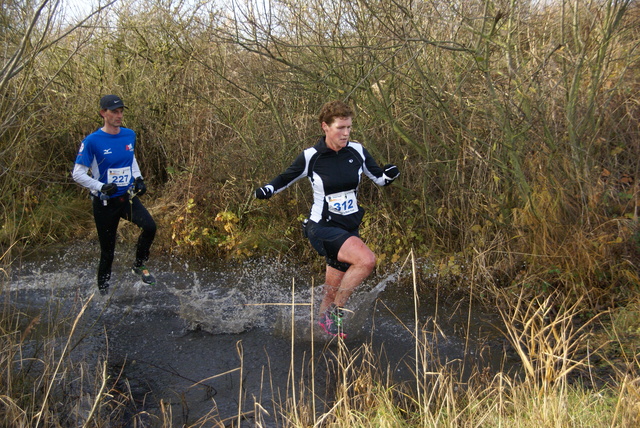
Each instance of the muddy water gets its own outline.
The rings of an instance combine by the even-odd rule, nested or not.
[[[258,419],[266,426],[279,426],[277,406],[290,396],[292,367],[295,382],[314,383],[319,412],[330,401],[333,379],[327,364],[336,354],[337,343],[323,335],[311,322],[312,307],[319,303],[320,289],[312,278],[319,278],[318,273],[270,260],[254,260],[236,264],[158,257],[149,264],[157,279],[157,286],[144,285],[128,269],[133,249],[121,244],[117,249],[110,296],[103,297],[96,294],[95,271],[99,250],[96,243],[85,243],[32,254],[13,267],[8,289],[10,302],[28,317],[41,316],[43,325],[72,321],[84,303],[86,308],[74,335],[72,357],[96,368],[106,358],[110,374],[110,386],[136,399],[126,404],[125,425],[152,426],[162,403],[171,410],[174,426],[193,423],[209,414],[231,422],[241,412],[248,412],[242,426],[252,426]],[[500,323],[495,315],[469,310],[454,299],[436,299],[436,295],[422,295],[416,305],[410,290],[399,286],[399,277],[411,272],[386,272],[368,280],[349,301],[346,347],[355,350],[367,343],[380,358],[380,367],[389,367],[390,375],[399,381],[411,379],[415,353],[415,319],[433,333],[428,335],[432,354],[440,363],[457,364],[462,377],[475,366],[499,369],[504,362],[500,339],[493,326]],[[311,360],[316,371],[312,380],[309,373]]]

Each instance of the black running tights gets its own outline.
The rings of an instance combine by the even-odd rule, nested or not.
[[[130,200],[126,194],[125,197],[110,199],[106,205],[98,198],[93,198],[93,212],[99,239],[101,251],[100,260],[98,268],[98,287],[102,286],[110,279],[115,250],[118,224],[121,218],[130,221],[139,226],[142,230],[137,242],[135,265],[140,267],[149,257],[150,249],[156,233],[156,223],[137,196]]]

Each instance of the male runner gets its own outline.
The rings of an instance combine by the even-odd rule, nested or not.
[[[145,284],[155,284],[155,279],[145,265],[149,257],[150,249],[156,233],[156,223],[138,198],[146,193],[146,187],[134,153],[136,138],[135,132],[122,126],[125,105],[118,95],[106,95],[100,99],[100,114],[103,120],[103,126],[85,138],[80,146],[72,176],[75,181],[91,191],[93,202],[93,212],[101,249],[97,278],[98,289],[102,295],[108,294],[115,249],[117,229],[121,218],[131,221],[142,229],[137,244],[136,254],[132,269],[133,273],[139,275]]]

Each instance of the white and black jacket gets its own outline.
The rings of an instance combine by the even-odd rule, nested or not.
[[[305,149],[284,172],[275,178],[269,184],[275,194],[282,191],[303,177],[308,177],[313,189],[313,203],[310,214],[310,220],[320,224],[339,227],[348,230],[353,230],[359,227],[364,215],[364,209],[357,204],[357,194],[362,172],[376,184],[382,186],[386,185],[390,182],[384,175],[383,170],[364,147],[360,143],[350,142],[343,148],[336,152],[326,146],[325,137],[322,137],[315,146]]]

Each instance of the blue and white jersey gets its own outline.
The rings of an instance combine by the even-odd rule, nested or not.
[[[118,191],[110,197],[115,197],[125,194],[135,179],[134,173],[137,168],[134,153],[136,134],[132,129],[121,127],[119,133],[114,135],[105,132],[99,129],[87,136],[83,141],[80,147],[75,163],[90,168],[92,177],[103,184],[114,183],[118,186]]]

